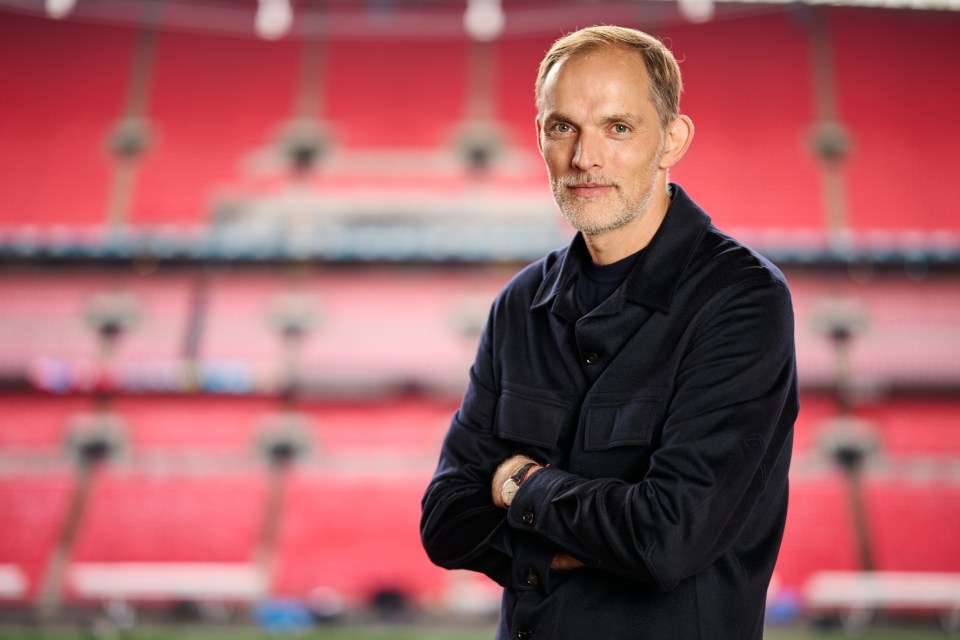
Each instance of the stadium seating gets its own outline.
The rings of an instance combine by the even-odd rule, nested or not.
[[[945,398],[941,399],[919,398],[914,397],[868,404],[858,407],[857,412],[859,416],[875,425],[884,456],[903,461],[920,459],[941,462],[956,459],[960,454],[960,409],[957,402]]]
[[[0,566],[5,565],[16,568],[23,578],[23,592],[0,593],[0,600],[30,601],[38,594],[49,557],[60,535],[67,512],[74,484],[70,472],[61,465],[53,470],[44,470],[0,473]]]
[[[59,224],[94,225],[105,222],[112,167],[106,150],[108,132],[123,108],[135,33],[126,29],[66,21],[60,22],[5,13],[0,21],[0,53],[6,60],[29,61],[29,64],[4,64],[0,72],[0,85],[4,92],[3,116],[0,120],[0,177],[0,225],[49,225]]]
[[[776,569],[780,587],[800,589],[815,570],[854,570],[859,568],[855,537],[847,492],[843,477],[837,472],[832,471],[814,474],[796,474],[791,475],[790,504],[785,533]]]
[[[488,274],[430,274],[381,271],[345,274],[317,274],[302,288],[271,275],[241,276],[226,275],[214,278],[207,322],[218,329],[205,333],[203,354],[213,360],[250,362],[275,377],[283,347],[278,333],[268,325],[268,316],[285,294],[301,294],[310,300],[316,314],[316,325],[305,337],[299,357],[304,371],[321,385],[350,386],[361,389],[376,385],[417,384],[448,386],[452,384],[461,388],[475,349],[475,337],[486,318],[487,308],[506,276],[495,272]],[[389,323],[383,322],[385,312],[391,318]]]
[[[456,126],[466,115],[467,79],[466,75],[468,43],[464,41],[423,41],[412,47],[399,45],[395,42],[341,41],[331,43],[324,48],[324,59],[321,114],[335,128],[336,143],[346,148],[441,149],[449,145]]]
[[[271,152],[280,127],[294,112],[300,48],[292,41],[270,42],[224,37],[164,32],[159,38],[150,94],[148,114],[156,135],[151,147],[144,156],[130,222],[138,225],[203,224],[209,219],[213,195],[218,187],[234,179],[248,166],[257,162],[257,155]]]
[[[956,508],[960,501],[960,482],[948,475],[919,475],[919,477],[896,477],[869,476],[864,490],[872,544],[877,569],[887,571],[932,572],[951,572],[960,575],[960,511]]]
[[[420,544],[418,530],[420,499],[430,474],[383,468],[361,468],[353,465],[348,470],[319,472],[306,470],[290,475],[280,533],[277,570],[273,588],[278,595],[303,596],[318,587],[333,587],[354,605],[366,605],[379,592],[401,592],[406,598],[417,599],[438,594],[448,579],[448,574],[430,563]]]
[[[660,29],[682,61],[687,89],[683,107],[699,125],[695,145],[675,173],[725,229],[824,230],[820,172],[809,142],[815,103],[807,18],[798,10],[750,13],[701,25],[668,24]],[[284,173],[276,149],[279,133],[296,114],[303,51],[299,43],[161,31],[145,96],[151,143],[138,168],[129,222],[138,226],[207,224],[220,189]],[[839,114],[854,140],[845,175],[849,227],[855,230],[958,231],[957,223],[939,204],[957,199],[948,171],[953,122],[960,96],[948,83],[935,92],[912,93],[917,69],[932,80],[949,76],[956,16],[910,13],[911,30],[900,28],[901,13],[834,9],[828,15]],[[125,109],[137,30],[6,14],[0,32],[3,49],[32,64],[7,66],[0,76],[0,86],[18,87],[0,135],[6,143],[0,154],[0,225],[98,224],[104,221],[113,168],[105,148],[107,135]],[[456,131],[470,115],[467,104],[470,46],[466,40],[425,41],[403,45],[402,57],[395,42],[335,40],[323,44],[315,83],[320,102],[313,117],[328,130],[335,154],[365,152],[449,154]],[[536,64],[550,40],[549,36],[504,39],[490,46],[496,83],[491,106],[510,147],[535,161],[522,175],[522,183],[544,192],[534,144],[532,88]],[[401,180],[375,168],[353,174],[331,165],[338,179],[318,183],[326,191],[369,189],[385,179],[394,192],[412,183],[443,191],[464,177],[445,166],[409,163]],[[918,152],[915,142],[925,130],[913,114],[921,111],[944,127]],[[884,56],[883,43],[894,37],[908,40],[911,56]],[[40,175],[58,188],[37,191],[31,188],[31,175]]]
[[[327,459],[343,456],[348,458],[409,459],[432,463],[439,450],[440,443],[447,430],[458,403],[453,399],[398,398],[355,402],[335,402],[309,403],[304,406],[304,412],[311,422],[319,455]]]
[[[91,398],[84,396],[73,396],[61,397],[49,395],[27,394],[4,394],[0,399],[0,454],[19,457],[35,454],[61,456],[64,452],[68,424],[71,417],[92,410],[94,403]]]
[[[256,432],[264,415],[269,414],[278,404],[275,399],[258,397],[228,397],[172,396],[164,397],[139,396],[118,398],[113,404],[113,411],[120,416],[127,426],[130,448],[135,454],[148,455],[160,454],[214,458],[228,454],[240,459],[253,455]]]
[[[260,530],[265,502],[265,475],[260,470],[210,471],[126,469],[108,466],[95,474],[89,500],[72,556],[73,562],[248,562],[252,560]]]
[[[845,167],[850,226],[858,230],[874,229],[900,232],[960,229],[960,219],[942,204],[958,200],[960,188],[952,172],[960,126],[954,116],[960,107],[960,86],[945,79],[955,76],[956,36],[960,21],[955,13],[897,12],[863,13],[846,8],[830,12],[832,43],[835,53],[835,82],[840,116],[849,128],[853,147]],[[900,51],[910,51],[910,56],[893,54],[887,44],[895,40]],[[937,122],[937,132],[930,133],[927,124]],[[918,85],[932,89],[916,91]]]
[[[133,275],[101,272],[78,275],[34,273],[0,277],[0,293],[6,301],[0,319],[0,371],[21,375],[47,362],[67,363],[87,369],[94,368],[99,358],[100,340],[95,327],[87,322],[86,315],[97,298],[119,292],[129,295],[134,302],[138,318],[130,330],[117,341],[113,354],[119,362],[139,362],[170,363],[180,357],[188,314],[187,308],[190,292],[190,279],[164,276],[141,277]]]
[[[59,391],[58,374],[86,380],[95,375],[99,340],[83,317],[93,298],[121,287],[137,301],[140,320],[120,338],[114,353],[114,367],[132,391],[181,390],[193,304],[202,304],[193,348],[203,373],[234,372],[248,388],[273,391],[282,375],[283,342],[270,317],[291,294],[308,300],[315,321],[305,335],[298,357],[302,371],[315,385],[366,388],[406,384],[436,386],[459,393],[475,348],[475,339],[495,294],[516,268],[472,272],[372,270],[345,272],[319,272],[298,280],[274,273],[240,274],[223,271],[210,274],[205,303],[193,299],[195,280],[185,273],[115,278],[103,272],[75,275],[25,274],[0,276],[0,293],[10,302],[0,316],[0,372],[9,377],[50,378],[41,387]],[[834,384],[836,359],[832,344],[821,326],[828,306],[844,299],[863,319],[863,328],[851,341],[850,354],[855,383],[864,388],[946,386],[960,383],[960,305],[953,280],[942,278],[908,281],[879,277],[867,281],[789,273],[795,309],[799,370],[804,384],[824,388]],[[376,309],[390,309],[390,323],[386,322]]]
[[[831,306],[844,305],[860,329],[853,334],[849,347],[854,383],[862,387],[951,385],[960,379],[960,344],[956,330],[960,323],[960,305],[955,282],[948,278],[932,278],[915,281],[878,277],[860,281],[850,278],[792,276],[790,280],[796,318],[796,339],[801,377],[807,384],[828,385],[835,379],[836,355],[822,326]]]
[[[819,173],[806,139],[814,118],[807,34],[789,11],[701,25],[675,26],[663,30],[681,64],[686,89],[681,110],[692,117],[697,131],[691,148],[672,174],[714,218],[714,223],[724,230],[777,228],[821,231],[827,227],[821,208]],[[773,55],[758,55],[757,51],[777,52]]]
[[[465,39],[334,38],[320,47],[316,113],[305,114],[330,138],[315,172],[292,174],[277,147],[280,134],[298,114],[303,48],[295,36],[271,42],[231,34],[161,30],[146,83],[144,112],[151,139],[134,173],[127,233],[156,239],[157,246],[123,259],[103,227],[116,171],[107,143],[128,102],[139,31],[85,20],[50,20],[3,9],[0,13],[0,110],[0,248],[13,266],[0,276],[0,603],[34,603],[80,476],[65,445],[70,425],[108,391],[126,441],[121,455],[95,468],[67,568],[63,590],[72,604],[124,595],[108,589],[119,576],[143,595],[164,580],[192,598],[191,588],[236,586],[244,599],[259,597],[263,566],[272,566],[268,594],[302,599],[317,587],[331,587],[359,606],[394,591],[420,602],[450,599],[458,578],[429,564],[417,536],[420,498],[461,393],[491,301],[520,265],[470,264],[458,248],[487,225],[504,229],[510,242],[526,243],[531,228],[559,228],[534,138],[533,84],[536,66],[555,34],[518,33],[480,46]],[[960,385],[960,298],[957,278],[924,259],[960,245],[960,218],[948,204],[960,201],[960,187],[954,178],[960,87],[954,79],[959,19],[954,13],[824,7],[838,112],[852,145],[840,168],[848,228],[859,241],[897,248],[890,261],[907,263],[902,271],[805,263],[824,245],[823,176],[809,141],[817,113],[808,12],[802,7],[718,7],[724,18],[701,24],[651,21],[681,59],[686,88],[682,105],[698,126],[692,149],[672,174],[708,210],[719,227],[764,247],[784,248],[795,309],[802,410],[796,425],[790,506],[775,584],[797,594],[819,572],[861,569],[846,480],[820,450],[821,439],[835,414],[836,353],[822,325],[839,299],[864,321],[848,347],[854,386],[864,392],[851,409],[879,443],[863,475],[866,522],[876,569],[893,573],[960,572],[960,488],[955,469],[960,450],[960,403],[949,393]],[[220,237],[235,201],[283,203],[312,204],[319,222],[383,232],[342,242],[339,265],[311,259],[288,268],[258,262],[278,242],[303,238],[252,234],[255,250],[208,266],[202,254],[180,262],[162,254],[164,237]],[[488,172],[470,172],[455,144],[471,113],[468,68],[479,46],[490,54],[496,86],[485,92],[504,155]],[[290,405],[303,417],[309,450],[283,476],[271,476],[255,445]],[[137,323],[118,340],[105,372],[99,368],[101,343],[85,316],[93,299],[120,290],[136,300]],[[296,353],[301,393],[292,406],[283,393],[288,355],[278,317],[306,300],[311,322]],[[442,220],[436,266],[375,262],[405,254],[396,247]],[[283,477],[275,554],[258,546],[269,526],[270,477]],[[282,227],[282,209],[264,205],[254,221]],[[67,249],[32,259],[34,244],[64,240]],[[102,261],[85,265],[72,250],[102,246]],[[210,585],[192,585],[191,575],[202,565]],[[407,213],[394,229],[385,211]]]

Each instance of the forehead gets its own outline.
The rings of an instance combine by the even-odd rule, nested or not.
[[[619,109],[644,110],[656,108],[651,98],[647,71],[641,53],[621,47],[605,47],[573,54],[556,63],[545,77],[541,102],[541,112],[556,109],[567,110],[571,104],[588,104],[615,103]]]

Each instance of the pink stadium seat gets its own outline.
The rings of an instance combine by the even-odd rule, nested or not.
[[[429,459],[438,454],[442,439],[458,406],[458,400],[405,399],[401,398],[358,402],[334,402],[312,403],[305,407],[307,415],[311,418],[315,429],[315,439],[322,455],[326,456],[381,455],[391,457],[418,457]]]
[[[131,219],[133,224],[152,225],[176,223],[205,225],[208,221],[213,196],[218,186],[237,179],[258,152],[271,150],[281,125],[292,116],[295,103],[300,49],[294,40],[267,42],[254,38],[239,38],[164,32],[158,39],[156,63],[150,95],[149,117],[156,134],[151,147],[144,157]]]
[[[800,588],[815,570],[854,570],[859,568],[852,521],[846,489],[842,476],[833,471],[822,475],[795,475],[791,478],[790,499],[786,528],[776,570],[781,587]]]
[[[230,454],[241,456],[253,454],[256,434],[262,418],[278,407],[278,401],[271,398],[243,396],[239,397],[167,396],[155,397],[142,396],[138,397],[120,397],[113,404],[114,411],[124,420],[128,430],[132,449],[136,454],[171,453],[212,456]]]
[[[535,119],[538,112],[535,101],[534,88],[538,66],[541,58],[552,43],[551,37],[501,39],[495,43],[497,91],[497,116],[503,122],[513,144],[536,155],[539,160],[536,143]],[[545,170],[540,179],[546,180]]]
[[[921,458],[939,460],[948,460],[960,457],[960,402],[949,399],[914,398],[910,399],[897,399],[858,407],[857,414],[876,425],[880,438],[880,443],[886,456],[900,459]]]
[[[454,128],[466,115],[467,42],[463,41],[401,43],[390,41],[331,41],[324,50],[323,115],[335,126],[336,142],[347,148],[443,148],[451,141]]]
[[[72,560],[77,562],[248,562],[252,560],[261,525],[265,496],[265,474],[260,470],[225,472],[190,472],[134,470],[104,467],[94,478],[90,499],[82,521]]]
[[[85,314],[90,303],[95,297],[120,290],[131,295],[136,301],[140,315],[139,323],[123,335],[116,345],[115,358],[119,363],[170,362],[179,357],[183,341],[191,281],[188,277],[160,275],[145,277],[126,274],[91,273],[79,275],[43,272],[0,277],[0,295],[5,300],[3,312],[0,316],[0,370],[23,372],[47,359],[84,364],[89,367],[97,361],[99,349],[98,338],[93,328],[86,323]]]
[[[352,383],[360,388],[386,382],[422,381],[447,383],[464,379],[476,349],[476,335],[464,333],[458,324],[460,317],[483,324],[490,303],[509,273],[449,274],[371,270],[362,272],[317,274],[302,288],[291,280],[275,276],[246,274],[242,277],[225,274],[214,277],[209,306],[209,326],[217,329],[205,332],[204,357],[216,360],[236,360],[254,363],[265,376],[276,376],[283,351],[280,336],[268,325],[268,314],[280,296],[296,292],[309,296],[318,314],[318,323],[304,339],[300,362],[319,380],[328,384]],[[390,313],[390,322],[384,322],[383,313]]]
[[[933,277],[921,280],[892,279],[881,276],[862,282],[844,276],[816,277],[792,274],[790,283],[795,312],[798,361],[801,377],[806,383],[830,383],[835,377],[835,354],[828,338],[820,333],[816,325],[825,302],[839,297],[853,303],[866,321],[863,331],[855,336],[851,343],[852,366],[861,383],[924,384],[947,385],[960,383],[960,297],[956,280]]]
[[[431,564],[421,546],[418,534],[421,498],[430,474],[371,469],[356,469],[343,473],[302,471],[291,475],[280,534],[280,543],[274,589],[277,594],[302,596],[318,586],[333,587],[353,602],[365,603],[380,589],[401,590],[409,596],[421,596],[441,589],[448,578],[447,572]]]
[[[960,483],[954,478],[921,478],[869,476],[866,488],[867,508],[876,566],[879,570],[898,571],[960,572]]]
[[[829,16],[835,60],[835,81],[840,114],[852,137],[852,151],[845,166],[847,197],[851,227],[858,230],[925,231],[939,230],[960,231],[960,218],[946,204],[960,199],[960,183],[955,179],[956,141],[960,136],[960,124],[955,116],[960,110],[960,83],[950,80],[956,76],[958,16],[948,12],[907,11],[859,11],[847,8],[830,10]],[[897,42],[896,51],[890,49],[890,42]],[[930,123],[936,123],[936,132],[930,130]]]
[[[52,21],[45,18],[21,16],[5,11],[0,23],[0,58],[7,62],[0,67],[0,85],[4,94],[0,130],[0,225],[95,225],[105,222],[112,170],[106,147],[108,134],[123,110],[134,39],[133,30],[69,21]]]
[[[68,424],[72,416],[91,411],[94,407],[94,401],[91,397],[81,396],[61,397],[43,394],[10,394],[0,396],[0,453],[8,455],[18,455],[39,453],[50,454],[62,453]]]
[[[0,477],[0,564],[14,564],[25,575],[27,600],[37,595],[49,555],[60,534],[67,511],[73,486],[71,473],[65,469],[56,471],[3,473]]]
[[[713,217],[716,225],[731,232],[738,227],[824,230],[818,168],[806,140],[813,117],[813,104],[808,36],[802,25],[791,19],[790,11],[703,24],[669,27],[659,34],[667,39],[681,64],[686,89],[680,109],[692,117],[697,129],[691,148],[672,174]]]

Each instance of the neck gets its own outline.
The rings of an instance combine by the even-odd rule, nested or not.
[[[600,233],[583,235],[586,246],[594,263],[601,265],[611,264],[637,252],[649,245],[665,217],[671,202],[666,185],[656,189],[646,210],[621,227]]]

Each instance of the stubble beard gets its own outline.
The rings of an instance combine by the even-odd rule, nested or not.
[[[657,170],[661,154],[657,152],[644,177],[643,190],[632,202],[624,198],[621,185],[617,180],[594,178],[585,173],[579,173],[571,176],[551,177],[551,186],[556,203],[567,222],[575,229],[586,235],[600,234],[621,228],[640,216],[647,210],[652,200],[656,186]],[[571,186],[589,183],[612,185],[617,202],[612,204],[600,215],[596,212],[591,212],[587,209],[593,204],[575,196],[570,190]]]

